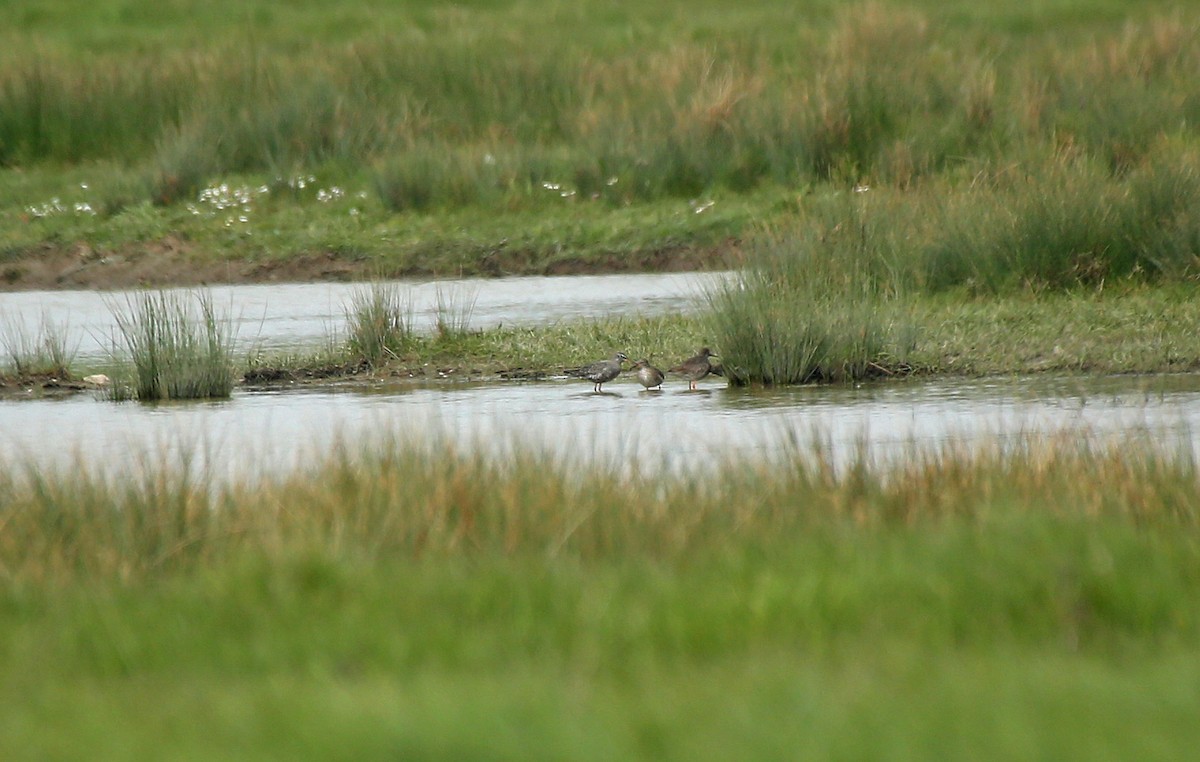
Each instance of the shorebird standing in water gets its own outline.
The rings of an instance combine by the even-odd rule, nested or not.
[[[640,384],[648,390],[653,389],[661,389],[661,385],[664,380],[664,375],[662,371],[650,364],[647,359],[642,359],[635,362],[635,367],[637,370],[637,378]]]
[[[697,354],[678,365],[669,369],[669,372],[680,374],[689,380],[689,390],[696,390],[698,381],[714,371],[709,361],[709,357],[717,357],[711,351],[709,347],[701,347]]]
[[[594,392],[602,392],[602,384],[616,378],[622,370],[622,363],[629,358],[622,352],[617,352],[611,359],[598,361],[581,367],[568,369],[564,371],[567,376],[589,379],[594,385]]]

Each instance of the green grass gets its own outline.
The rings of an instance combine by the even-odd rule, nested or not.
[[[935,295],[914,295],[900,303],[886,302],[894,317],[883,351],[874,354],[842,345],[843,365],[829,365],[829,375],[820,378],[841,383],[853,377],[855,359],[870,361],[867,376],[943,375],[971,377],[1055,372],[1104,374],[1189,372],[1200,368],[1200,343],[1193,328],[1200,319],[1200,307],[1189,284],[1151,286],[1132,283],[1115,283],[1097,290],[1029,291],[997,296],[972,295],[958,291]],[[745,368],[745,346],[727,345],[717,316],[700,311],[688,314],[565,321],[551,325],[482,327],[462,333],[414,333],[402,351],[374,372],[402,376],[435,377],[439,371],[451,376],[490,379],[551,374],[623,351],[631,357],[645,357],[666,368],[694,354],[698,346],[709,345],[720,354],[736,383],[736,368]],[[252,352],[246,361],[246,377],[253,382],[344,375],[363,371],[361,356],[348,351],[344,337],[331,336],[327,343],[313,352]],[[781,309],[780,324],[798,331],[805,321],[831,319],[810,309],[798,318]],[[748,331],[755,326],[748,321],[729,330]]]
[[[56,322],[48,313],[43,313],[36,329],[31,328],[22,319],[3,316],[0,320],[0,344],[3,348],[5,364],[0,365],[0,375],[21,378],[37,376],[51,376],[63,380],[72,378],[72,365],[76,348],[69,345],[66,322]]]
[[[793,443],[783,466],[730,461],[709,473],[667,477],[589,466],[519,447],[497,462],[436,443],[386,440],[351,448],[286,480],[226,490],[155,469],[119,482],[8,469],[0,483],[7,518],[0,530],[1,690],[8,708],[0,725],[5,756],[236,756],[252,758],[392,755],[668,759],[853,755],[914,760],[947,753],[983,759],[1045,753],[1064,758],[1180,757],[1196,743],[1194,654],[1200,638],[1200,559],[1195,466],[1190,457],[1138,439],[1106,451],[1059,439],[1009,451],[947,449],[884,467],[862,463],[841,471]]]
[[[1200,18],[1189,5],[1081,0],[977,8],[965,3],[879,2],[845,6],[825,2],[669,3],[634,9],[537,3],[447,9],[438,4],[390,6],[364,1],[324,9],[256,3],[185,18],[172,9],[140,14],[106,1],[74,9],[71,18],[19,2],[0,62],[0,243],[6,281],[30,279],[28,261],[80,245],[133,260],[159,253],[165,241],[201,262],[253,262],[246,272],[269,277],[267,262],[326,255],[360,275],[543,272],[559,269],[656,269],[681,259],[691,266],[712,265],[715,251],[795,212],[792,201],[869,186],[921,231],[918,241],[900,240],[903,276],[940,289],[968,282],[990,289],[1028,282],[1056,286],[1141,273],[1170,277],[1194,271],[1195,136],[1189,127],[1200,113],[1192,86]],[[254,190],[248,202],[217,209],[206,192],[223,184]],[[186,280],[185,267],[158,276]]]
[[[881,303],[893,313],[886,333],[874,352],[864,345],[838,345],[832,329],[823,346],[825,364],[809,380],[844,382],[860,372],[867,361],[866,376],[942,375],[950,377],[1055,372],[1104,374],[1189,372],[1200,368],[1200,344],[1192,328],[1200,319],[1200,307],[1188,284],[1154,286],[1118,281],[1093,291],[1027,291],[998,296],[973,295],[959,291],[935,295],[921,294]],[[344,377],[360,374],[426,378],[537,378],[623,351],[668,367],[692,355],[698,346],[710,345],[719,352],[731,379],[738,383],[753,336],[740,344],[729,343],[716,316],[701,310],[694,313],[565,321],[543,326],[485,326],[462,329],[472,294],[444,290],[441,314],[435,312],[430,332],[417,331],[403,305],[402,286],[378,284],[360,289],[362,314],[348,305],[347,325],[333,328],[323,344],[315,349],[283,352],[251,347],[244,353],[231,353],[232,377],[241,375],[247,384]],[[365,353],[355,349],[348,326],[356,320],[387,318],[387,311],[373,312],[376,297],[395,300],[392,316],[401,320],[405,330],[390,338],[392,349],[367,362]],[[862,314],[835,311],[833,307],[802,310],[798,319],[789,310],[779,310],[773,329],[801,331],[806,325],[826,325],[836,317],[861,320],[863,338],[878,340],[868,319],[885,313],[868,301]],[[129,357],[100,365],[70,368],[74,377],[100,371],[116,378],[132,371]],[[758,327],[752,316],[728,330],[748,332]],[[203,336],[209,329],[192,314],[189,326]],[[771,345],[780,358],[787,359],[782,339]],[[840,364],[828,362],[840,352]],[[14,374],[32,382],[34,376]],[[770,303],[763,308],[770,318]]]
[[[815,379],[862,378],[890,365],[903,364],[921,326],[910,319],[911,306],[942,294],[1004,296],[1041,291],[1081,292],[1086,289],[1123,288],[1145,282],[1194,284],[1197,274],[1200,230],[1186,210],[1200,198],[1200,166],[1191,152],[1175,153],[1171,163],[1158,156],[1153,163],[1115,177],[1088,159],[1068,155],[1047,168],[1022,173],[981,171],[970,187],[957,187],[941,181],[908,191],[860,185],[849,191],[814,193],[798,202],[792,219],[761,227],[744,247],[743,271],[738,283],[718,288],[709,293],[712,331],[727,357],[734,382],[799,383]]]
[[[812,381],[855,381],[903,364],[916,329],[908,322],[902,302],[903,284],[878,272],[872,241],[874,231],[885,230],[894,235],[888,220],[871,219],[860,207],[859,193],[823,200],[839,208],[838,223],[825,227],[804,215],[784,230],[763,230],[747,250],[745,266],[735,279],[710,288],[707,294],[707,324],[720,351],[727,378],[733,383],[797,384]]]
[[[11,3],[0,47],[0,279],[21,286],[52,256],[94,262],[85,276],[198,281],[238,268],[236,278],[269,278],[307,258],[322,277],[653,269],[673,265],[745,264],[748,290],[716,293],[714,314],[467,331],[466,300],[442,305],[440,331],[390,349],[388,366],[555,369],[611,354],[678,360],[709,343],[744,380],[857,379],[869,370],[974,374],[1066,370],[1105,372],[1195,369],[1196,142],[1197,16],[1188,4],[1066,0],[1032,4],[700,2],[617,8],[602,4],[211,4]],[[910,457],[891,467],[862,462],[842,470],[787,442],[783,466],[731,461],[705,473],[665,477],[514,448],[498,462],[436,443],[380,442],[344,451],[281,482],[224,488],[157,467],[116,480],[10,462],[0,469],[0,755],[6,758],[242,757],[770,758],[1187,758],[1197,746],[1200,551],[1195,457],[1136,439],[1104,452],[1068,441]],[[172,324],[202,347],[226,347],[210,308]],[[185,310],[161,301],[127,313],[127,337]],[[359,366],[346,346],[331,340],[320,361]],[[356,314],[401,315],[367,292]],[[161,371],[157,344],[130,342]],[[229,380],[226,351],[209,366]]]
[[[911,318],[921,329],[908,361],[923,372],[973,376],[1051,372],[1082,372],[1098,374],[1186,372],[1200,368],[1200,346],[1189,328],[1199,316],[1190,284],[1167,288],[1117,287],[1099,291],[1058,294],[1028,294],[1006,298],[965,298],[960,294],[949,294],[936,298],[915,300]]]
[[[234,337],[228,316],[219,315],[210,295],[204,292],[189,294],[159,291],[142,292],[129,296],[125,306],[114,304],[113,309],[119,335],[118,356],[132,373],[132,379],[122,379],[114,384],[113,395],[119,399],[129,395],[143,401],[192,399],[229,397],[234,385],[233,363]]]
[[[1126,38],[1119,20],[1060,25],[1055,37],[1006,30],[992,19],[955,17],[941,5],[865,4],[851,10],[764,2],[736,12],[718,7],[669,5],[658,13],[676,17],[657,34],[628,34],[629,27],[654,25],[655,12],[538,6],[443,13],[434,5],[388,14],[395,27],[374,26],[344,40],[285,25],[260,36],[237,28],[180,47],[107,53],[81,66],[76,52],[43,38],[38,22],[28,25],[33,44],[16,36],[6,62],[2,134],[5,163],[130,158],[151,150],[186,178],[194,166],[217,172],[282,171],[336,161],[365,165],[392,157],[399,163],[383,174],[399,176],[401,206],[485,199],[490,189],[530,191],[555,170],[585,191],[600,190],[609,175],[623,178],[619,197],[690,196],[713,185],[740,189],[764,181],[824,180],[877,169],[902,181],[971,155],[1010,148],[1066,130],[1114,161],[1133,161],[1154,135],[1180,129],[1168,110],[1196,107],[1176,90],[1193,64],[1190,21],[1149,6],[1130,16],[1134,32]],[[158,22],[164,32],[186,22],[168,16]],[[781,12],[807,23],[779,25]],[[723,26],[731,31],[717,38],[708,30]],[[1088,92],[1092,103],[1080,106],[1079,93]],[[1012,8],[1013,20],[1029,11]]]
[[[844,364],[831,366],[819,379],[840,383],[853,377],[853,357],[869,359],[868,376],[932,375],[970,377],[1040,373],[1173,373],[1200,370],[1200,344],[1192,327],[1200,320],[1200,307],[1189,284],[1151,286],[1120,281],[1092,291],[1027,291],[998,296],[973,295],[960,291],[910,296],[901,303],[887,302],[896,316],[883,351],[873,354],[842,346]],[[727,344],[713,315],[705,312],[567,321],[541,326],[486,326],[462,331],[460,319],[470,302],[470,293],[444,291],[443,315],[434,314],[431,332],[416,331],[406,312],[407,337],[375,364],[364,363],[364,353],[352,350],[348,326],[335,326],[320,347],[286,352],[252,347],[232,358],[237,373],[249,384],[354,376],[360,374],[425,378],[535,378],[587,363],[619,351],[668,367],[692,355],[698,346],[709,345],[718,351],[736,383],[736,368],[745,368],[745,346]],[[100,371],[116,378],[122,374],[121,363],[106,362],[99,365],[70,368],[74,377]],[[780,325],[798,330],[806,323],[781,310]],[[827,321],[834,313],[827,307],[824,312],[809,310],[802,318]],[[371,306],[372,289],[368,285],[359,294]],[[749,321],[730,330],[747,330],[755,326]],[[400,287],[394,287],[393,298],[404,301]]]
[[[143,199],[131,203],[126,189],[141,180],[104,163],[63,170],[35,169],[21,175],[7,191],[0,181],[0,215],[13,224],[0,226],[0,280],[20,286],[32,282],[53,288],[62,285],[38,280],[36,263],[50,252],[62,252],[68,242],[86,241],[88,249],[107,259],[76,275],[86,285],[134,286],[122,265],[142,263],[136,278],[155,285],[303,277],[319,278],[486,275],[642,270],[684,266],[719,267],[730,237],[754,220],[762,206],[780,201],[788,195],[775,190],[750,197],[717,195],[715,205],[698,215],[684,200],[670,200],[614,209],[554,196],[529,207],[483,214],[476,208],[427,214],[387,212],[375,194],[369,179],[356,174],[344,180],[332,170],[270,178],[239,176],[205,186],[190,203],[160,208]],[[287,268],[298,262],[297,276]]]
[[[356,291],[345,308],[347,327],[347,352],[372,366],[377,367],[397,358],[413,339],[412,308],[407,303],[401,285],[393,283],[375,282]]]
[[[63,269],[89,284],[360,276],[455,275],[745,267],[745,288],[711,294],[712,318],[701,331],[723,350],[736,383],[858,379],[908,366],[919,337],[908,306],[922,294],[988,295],[1196,281],[1200,230],[1191,211],[1200,200],[1200,152],[1190,126],[1200,112],[1192,90],[1200,18],[1190,8],[1148,4],[1131,10],[1097,0],[978,10],[965,5],[869,3],[847,8],[816,2],[799,8],[766,1],[733,10],[710,4],[631,10],[547,5],[385,9],[364,3],[328,11],[329,35],[308,35],[321,11],[250,6],[238,31],[193,37],[171,49],[156,36],[181,24],[169,10],[144,17],[102,4],[92,11],[94,23],[50,32],[40,11],[14,15],[43,45],[20,41],[0,67],[0,279],[14,284],[53,283]],[[350,351],[376,366],[403,353],[376,340]],[[105,43],[104,30],[140,29],[146,44],[125,48]],[[68,43],[74,34],[105,52],[85,62]],[[463,334],[448,320],[441,332]]]
[[[435,317],[435,331],[440,339],[446,340],[465,337],[471,332],[471,319],[478,297],[478,287],[452,286],[438,287],[436,294]]]

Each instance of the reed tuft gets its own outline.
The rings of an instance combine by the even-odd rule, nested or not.
[[[230,396],[234,383],[234,337],[232,323],[227,316],[218,314],[210,294],[158,291],[140,293],[129,297],[124,307],[113,305],[122,350],[133,368],[133,380],[128,384],[113,384],[117,397],[129,394],[141,401],[223,398]]]
[[[471,319],[478,296],[478,289],[465,286],[438,286],[436,293],[434,327],[437,338],[446,340],[461,339],[469,333]]]
[[[54,321],[47,313],[43,313],[37,328],[32,330],[23,320],[6,317],[0,330],[0,345],[4,346],[10,372],[17,377],[48,376],[62,379],[71,378],[71,366],[75,353],[75,347],[70,346],[67,323]]]
[[[903,235],[901,219],[894,211],[870,204],[864,193],[843,194],[826,200],[826,206],[809,212],[794,224],[761,232],[751,244],[744,269],[736,280],[718,285],[707,292],[711,333],[720,348],[724,372],[730,383],[796,384],[814,381],[847,381],[889,372],[902,364],[910,339],[900,300],[903,285],[885,267],[890,237]]]
[[[407,350],[414,338],[412,306],[398,283],[374,282],[353,292],[349,304],[344,307],[348,326],[347,346],[350,353],[374,367],[379,367],[397,358]]]

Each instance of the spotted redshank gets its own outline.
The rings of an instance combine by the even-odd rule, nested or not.
[[[708,347],[701,347],[697,354],[678,365],[669,369],[669,372],[680,374],[689,380],[689,389],[693,390],[697,388],[696,382],[714,371],[708,359],[715,356]]]
[[[622,363],[629,358],[622,352],[617,352],[611,359],[598,361],[584,366],[564,370],[567,376],[584,378],[593,382],[594,386],[594,392],[600,392],[603,383],[610,381],[618,376],[622,369]]]

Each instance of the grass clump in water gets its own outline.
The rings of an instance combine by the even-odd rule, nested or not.
[[[461,339],[468,334],[472,315],[478,298],[478,288],[449,286],[445,288],[439,287],[436,293],[436,301],[434,322],[435,334],[439,339],[448,340]]]
[[[350,353],[373,367],[379,367],[399,357],[411,344],[414,338],[412,307],[399,285],[393,283],[375,282],[354,292],[345,310],[348,327],[348,348]]]
[[[141,293],[129,299],[125,310],[114,309],[119,335],[133,367],[132,389],[115,384],[115,394],[119,396],[130,390],[138,400],[224,398],[230,396],[234,383],[234,336],[230,320],[216,312],[210,294],[199,292],[191,296],[180,292],[159,291]]]
[[[7,356],[9,371],[18,378],[37,376],[55,377],[63,379],[72,377],[70,368],[76,350],[68,345],[66,323],[57,323],[45,312],[36,330],[31,330],[22,319],[5,319],[0,341]]]
[[[846,202],[835,198],[828,215],[809,215],[792,226],[765,232],[753,242],[747,265],[737,279],[708,290],[710,332],[719,348],[725,374],[731,383],[795,384],[808,382],[856,380],[901,368],[911,340],[911,330],[903,318],[897,283],[881,272],[875,255],[881,244],[877,241],[892,220],[885,215],[868,218],[863,204],[856,198]]]

